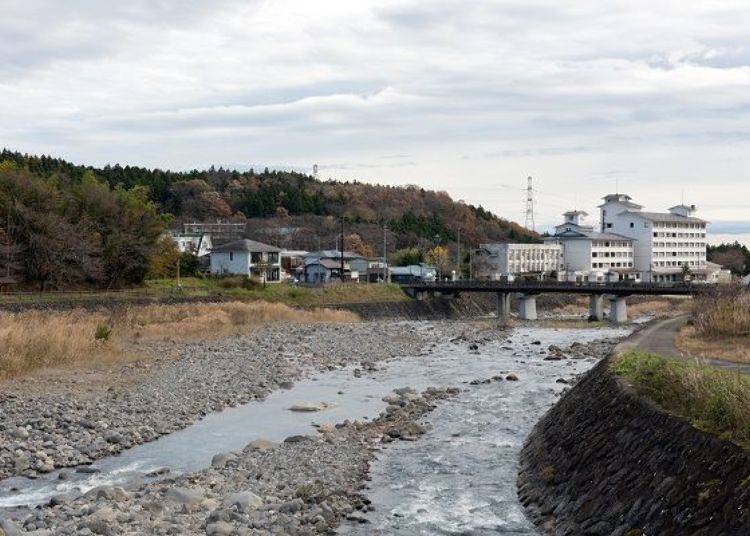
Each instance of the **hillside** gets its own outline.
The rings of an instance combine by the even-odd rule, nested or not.
[[[2,150],[0,161],[12,161],[36,175],[47,179],[56,177],[63,182],[78,183],[88,170],[112,188],[148,187],[149,198],[161,212],[174,215],[174,227],[183,221],[224,220],[248,221],[248,237],[275,243],[280,246],[307,249],[333,247],[340,228],[338,217],[343,214],[346,219],[346,234],[360,234],[363,244],[378,252],[382,249],[383,223],[388,227],[389,250],[414,246],[425,249],[439,242],[452,245],[460,231],[462,244],[477,244],[484,241],[533,241],[539,237],[516,224],[498,217],[484,209],[452,200],[447,193],[426,190],[416,186],[394,187],[353,182],[321,181],[300,173],[283,171],[237,171],[211,168],[203,171],[175,172],[118,165],[99,168],[79,165],[47,156],[33,156]]]

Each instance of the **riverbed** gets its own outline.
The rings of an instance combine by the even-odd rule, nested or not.
[[[383,451],[371,470],[372,481],[364,492],[375,509],[363,516],[364,524],[347,524],[340,530],[350,534],[536,534],[516,500],[515,480],[518,453],[523,440],[539,417],[553,404],[566,387],[604,355],[588,355],[568,348],[627,335],[627,329],[549,329],[525,327],[497,336],[497,332],[447,338],[432,322],[403,324],[433,342],[426,350],[362,370],[353,366],[321,373],[296,383],[291,389],[275,391],[262,401],[252,402],[212,414],[184,429],[95,462],[85,473],[63,470],[32,479],[14,478],[0,482],[0,507],[23,521],[25,507],[47,504],[50,500],[86,502],[82,494],[99,486],[119,486],[133,491],[135,503],[145,486],[160,486],[161,479],[206,474],[215,455],[229,451],[238,452],[252,440],[282,441],[286,437],[315,433],[315,427],[356,420],[367,423],[387,407],[382,398],[395,389],[409,387],[419,392],[428,387],[462,387],[460,395],[443,403],[427,418],[432,430],[415,442],[400,443]],[[316,412],[292,412],[289,407],[310,402],[326,404],[327,409]],[[38,523],[54,529],[55,511],[51,510]]]

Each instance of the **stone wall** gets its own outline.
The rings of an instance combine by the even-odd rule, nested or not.
[[[327,304],[323,307],[350,310],[366,320],[394,319],[401,320],[429,320],[452,319],[464,319],[480,317],[495,311],[494,296],[487,294],[466,294],[453,299],[449,298],[436,298],[422,301],[413,300],[394,302],[383,302],[336,304]]]
[[[682,420],[659,410],[624,387],[610,370],[608,358],[597,365],[543,417],[532,432],[523,449],[518,480],[519,496],[529,515],[547,534],[564,535],[662,536],[675,535],[737,536],[750,534],[750,452],[699,430]]]

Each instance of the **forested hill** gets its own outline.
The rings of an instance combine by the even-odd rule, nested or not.
[[[353,182],[321,181],[300,173],[285,171],[238,171],[212,168],[203,171],[175,172],[118,165],[99,168],[73,164],[63,160],[46,156],[31,156],[3,149],[0,161],[10,161],[35,176],[54,181],[62,187],[79,183],[88,172],[113,189],[129,190],[135,187],[147,187],[150,200],[160,212],[173,215],[172,225],[176,226],[183,221],[248,220],[248,235],[253,238],[269,241],[283,247],[313,249],[319,246],[331,248],[339,231],[338,218],[345,216],[347,235],[356,234],[365,243],[379,252],[383,237],[383,223],[389,229],[387,237],[393,248],[416,247],[427,248],[436,243],[453,244],[460,237],[462,244],[473,245],[487,241],[536,241],[538,237],[517,224],[498,217],[483,208],[453,201],[447,193],[426,190],[416,186],[394,187]]]

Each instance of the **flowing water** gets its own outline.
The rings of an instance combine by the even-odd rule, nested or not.
[[[354,419],[372,419],[386,407],[381,398],[397,387],[461,386],[468,388],[458,398],[444,403],[428,417],[434,429],[415,443],[399,443],[386,450],[374,467],[368,495],[377,509],[369,514],[367,525],[342,527],[344,534],[535,534],[516,499],[515,479],[518,453],[524,439],[537,420],[554,402],[565,386],[555,381],[588,370],[595,361],[591,359],[543,361],[547,346],[554,344],[559,346],[628,334],[625,329],[564,329],[522,328],[512,332],[507,340],[491,342],[481,346],[478,354],[471,352],[466,341],[438,343],[427,355],[396,360],[383,366],[380,370],[355,377],[350,369],[331,371],[300,382],[289,391],[277,391],[261,401],[215,413],[185,429],[93,463],[94,474],[68,472],[63,481],[57,471],[36,479],[14,478],[0,482],[0,510],[42,504],[55,495],[75,496],[102,484],[126,485],[159,478],[148,474],[157,469],[168,468],[172,475],[206,468],[216,453],[242,449],[249,441],[259,438],[279,441],[290,435],[313,433],[312,425]],[[290,405],[303,402],[328,402],[334,407],[318,413],[289,412]],[[511,372],[521,380],[466,386],[467,381]],[[419,329],[432,330],[430,323],[418,323]]]

